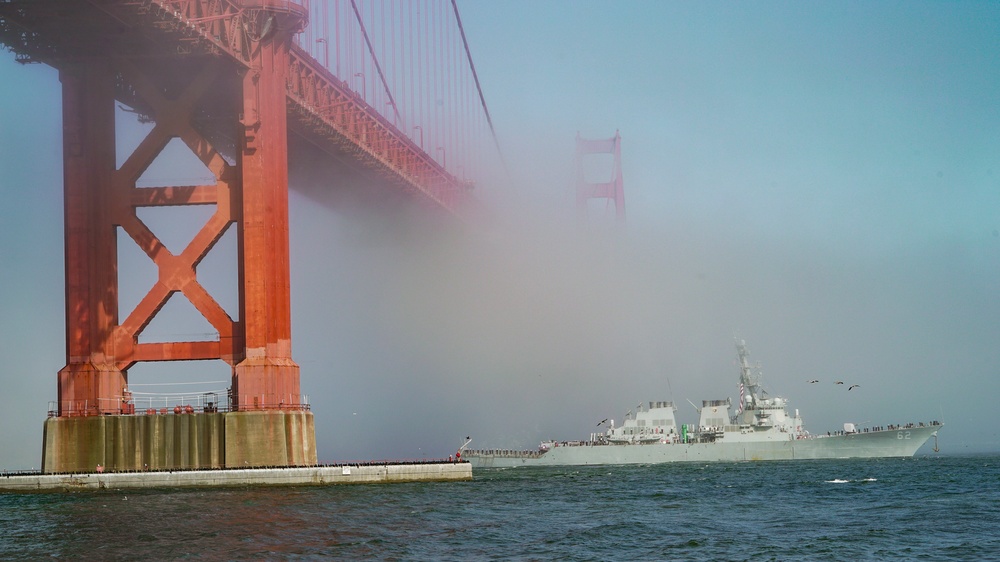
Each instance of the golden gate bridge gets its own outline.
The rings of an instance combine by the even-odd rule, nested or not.
[[[66,276],[66,365],[58,373],[58,402],[45,426],[44,471],[90,470],[96,459],[111,469],[295,465],[316,463],[313,417],[299,387],[299,367],[291,356],[288,217],[289,157],[337,172],[319,189],[352,191],[376,205],[402,199],[460,219],[474,214],[476,180],[503,167],[502,155],[455,0],[0,0],[0,41],[20,62],[48,64],[58,70],[62,93]],[[128,386],[128,369],[141,361],[223,360],[233,368],[229,399],[192,413],[185,430],[179,416],[153,409],[137,411]],[[197,266],[231,228],[237,236],[238,316],[229,314],[198,281]],[[139,337],[169,299],[179,294],[188,300],[217,333],[217,337],[192,341],[147,341]],[[215,210],[183,250],[173,254],[140,216],[140,209],[209,206]],[[197,185],[139,185],[138,180],[170,143],[179,138],[214,178]],[[157,279],[131,312],[120,310],[118,247],[132,242],[156,265]],[[119,165],[116,160],[116,105],[137,115],[152,128]],[[601,186],[578,197],[609,197],[621,206],[612,186]]]

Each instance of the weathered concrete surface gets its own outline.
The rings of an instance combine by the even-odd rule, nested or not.
[[[305,466],[317,464],[314,424],[312,413],[303,411],[251,411],[225,414],[225,466],[230,468],[264,466]]]
[[[0,492],[63,492],[87,490],[192,487],[230,487],[276,485],[318,485],[434,481],[464,481],[473,479],[471,463],[433,462],[414,464],[385,464],[274,468],[131,472],[120,473],[24,474],[0,476]]]
[[[250,412],[54,417],[46,420],[43,433],[42,471],[46,473],[93,472],[98,465],[109,471],[199,469],[271,466],[311,466],[317,464],[313,415],[307,411],[255,411]]]

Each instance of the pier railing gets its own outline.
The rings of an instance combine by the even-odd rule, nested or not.
[[[288,396],[262,395],[252,406],[235,404],[228,391],[215,392],[151,394],[134,395],[130,393],[113,398],[95,400],[49,401],[48,417],[74,417],[104,415],[154,415],[233,412],[238,411],[311,411],[308,395]]]

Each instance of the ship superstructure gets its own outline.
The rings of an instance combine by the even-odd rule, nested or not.
[[[787,399],[777,396],[770,396],[761,383],[760,368],[750,364],[746,343],[739,339],[736,344],[739,374],[739,397],[734,404],[731,398],[702,401],[697,424],[678,424],[675,405],[669,401],[653,401],[630,408],[619,426],[609,419],[598,424],[608,426],[604,432],[591,434],[587,441],[546,441],[535,451],[517,451],[498,449],[466,450],[463,457],[479,467],[504,467],[538,465],[572,465],[796,459],[898,457],[911,456],[932,437],[936,440],[940,422],[896,424],[861,428],[852,423],[844,423],[844,429],[814,436],[804,429],[802,417],[796,409],[789,415]]]

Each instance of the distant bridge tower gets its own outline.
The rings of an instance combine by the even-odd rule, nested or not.
[[[609,139],[603,139],[591,140],[582,138],[578,133],[576,137],[576,153],[575,160],[577,205],[578,211],[582,214],[586,211],[588,199],[606,199],[609,204],[614,201],[616,220],[621,224],[625,219],[625,211],[621,159],[621,134],[616,130],[615,136]],[[584,172],[584,157],[592,154],[611,154],[613,158],[613,167],[610,181],[593,183],[587,181]]]

